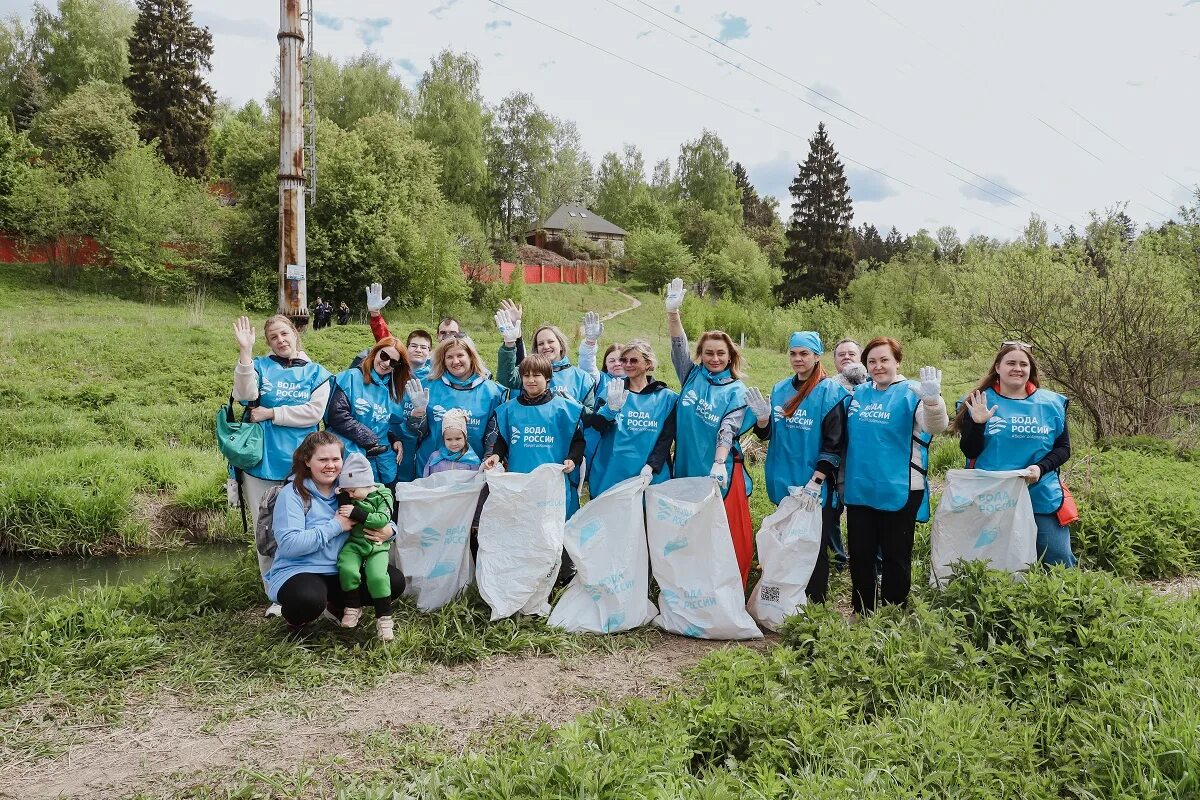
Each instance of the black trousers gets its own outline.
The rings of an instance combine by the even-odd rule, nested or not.
[[[402,572],[389,564],[388,570],[392,591],[391,597],[373,600],[367,591],[365,581],[355,590],[348,593],[342,590],[337,574],[300,573],[289,578],[279,589],[278,598],[284,619],[294,625],[304,625],[316,620],[328,604],[339,611],[348,606],[361,607],[364,603],[374,606],[377,616],[390,616],[392,600],[400,596],[404,589],[405,581]]]
[[[911,566],[917,513],[921,504],[923,491],[911,491],[906,505],[897,511],[885,511],[864,506],[847,505],[848,551],[852,584],[852,606],[856,614],[872,613],[876,606],[876,555],[882,552],[882,564],[880,593],[883,604],[905,604],[911,588]]]
[[[842,511],[841,507],[834,508],[824,507],[822,511],[822,542],[818,552],[816,563],[806,588],[806,593],[810,602],[823,603],[827,600],[829,582],[830,562],[829,552],[835,540],[840,543],[840,519]]]

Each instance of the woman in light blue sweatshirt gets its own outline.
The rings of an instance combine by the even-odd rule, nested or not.
[[[337,556],[354,523],[350,516],[354,506],[337,504],[337,483],[342,467],[343,444],[335,434],[322,431],[309,434],[293,454],[291,480],[279,490],[274,503],[272,529],[277,546],[273,564],[265,577],[269,598],[282,606],[282,615],[293,631],[325,615],[327,604],[333,608],[329,618],[337,625],[346,600],[337,575]],[[388,527],[366,531],[367,538],[378,543],[395,538],[395,527],[389,523]],[[404,587],[403,574],[389,566],[393,599],[400,595]]]

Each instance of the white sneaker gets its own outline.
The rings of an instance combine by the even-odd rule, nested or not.
[[[384,616],[376,619],[376,629],[378,638],[382,641],[390,642],[394,640],[394,622],[392,616]]]
[[[344,612],[340,625],[344,628],[353,628],[357,626],[362,614],[362,608],[353,608],[347,607]]]
[[[268,618],[281,616],[281,606],[277,603],[271,603],[267,608],[264,614],[264,617]]]

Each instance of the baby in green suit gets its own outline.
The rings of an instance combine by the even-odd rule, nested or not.
[[[345,460],[338,486],[338,506],[351,505],[350,519],[355,522],[337,558],[338,573],[346,604],[341,625],[351,629],[358,624],[362,612],[359,588],[364,574],[368,593],[375,605],[377,637],[386,642],[394,639],[394,626],[391,609],[391,583],[388,571],[390,542],[372,542],[365,537],[365,530],[384,528],[391,522],[393,497],[389,489],[375,483],[372,469],[366,457],[353,452]]]

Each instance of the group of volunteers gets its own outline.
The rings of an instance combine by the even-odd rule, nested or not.
[[[645,338],[602,346],[603,323],[592,311],[583,318],[577,365],[569,360],[567,335],[552,324],[535,328],[526,353],[521,306],[507,300],[493,317],[503,341],[492,373],[456,319],[443,318],[435,334],[417,328],[401,340],[392,335],[380,312],[387,302],[378,283],[366,290],[374,343],[337,376],[306,357],[296,327],[286,316],[269,317],[263,329],[269,354],[253,357],[256,333],[245,316],[233,325],[239,350],[232,396],[263,429],[263,458],[240,477],[245,506],[254,514],[269,508],[274,554],[258,556],[270,607],[296,629],[324,616],[345,627],[357,625],[364,604],[374,607],[378,637],[393,638],[391,604],[404,588],[404,576],[388,562],[389,543],[395,538],[394,486],[450,470],[529,472],[544,464],[562,465],[568,518],[578,510],[582,485],[592,498],[639,474],[655,484],[674,478],[711,477],[719,487],[744,587],[755,552],[748,496],[754,489],[740,442],[750,432],[768,443],[764,487],[772,504],[793,496],[808,513],[820,509],[823,541],[806,591],[810,602],[826,601],[831,560],[850,569],[853,611],[870,614],[878,602],[903,605],[909,596],[915,525],[929,514],[928,461],[931,436],[949,430],[958,433],[968,468],[1022,471],[1036,518],[1038,556],[1047,563],[1073,565],[1069,528],[1058,520],[1065,494],[1057,472],[1070,455],[1065,397],[1042,388],[1031,346],[1004,341],[987,374],[950,417],[941,392],[941,370],[924,365],[911,380],[902,375],[903,346],[889,337],[835,343],[832,373],[821,363],[827,347],[815,331],[794,332],[787,344],[791,370],[766,393],[746,385],[746,361],[726,332],[705,331],[692,348],[680,319],[686,288],[677,278],[666,287],[665,306],[678,393],[657,377],[660,359]],[[559,581],[569,580],[572,565],[565,559]],[[843,508],[848,522],[845,546],[840,532]]]

